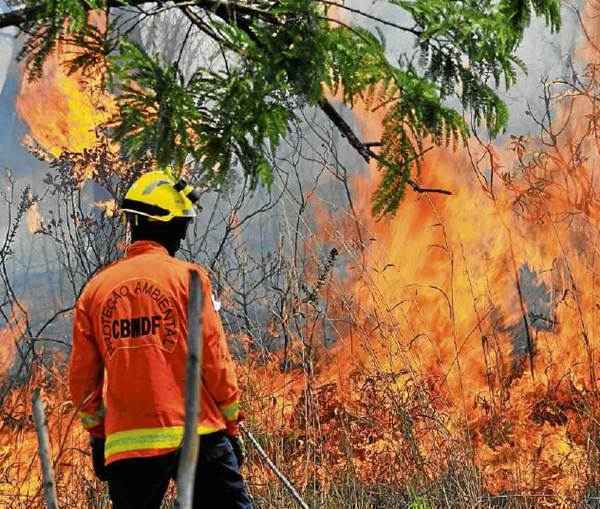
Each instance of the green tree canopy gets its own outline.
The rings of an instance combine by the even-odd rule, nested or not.
[[[394,213],[408,185],[418,192],[429,191],[418,185],[419,163],[428,144],[444,145],[467,139],[470,127],[461,110],[468,111],[476,127],[487,128],[492,136],[500,133],[507,124],[508,110],[496,92],[500,86],[513,86],[518,70],[526,67],[515,54],[533,17],[542,16],[552,31],[560,26],[560,0],[383,0],[379,3],[404,12],[407,25],[376,17],[339,0],[179,0],[144,5],[138,0],[30,0],[24,9],[0,17],[0,25],[16,24],[30,35],[22,53],[32,77],[39,76],[45,59],[59,39],[77,40],[87,51],[72,63],[82,67],[107,56],[109,78],[107,82],[119,100],[120,116],[112,132],[132,158],[150,155],[160,164],[178,167],[191,158],[207,183],[218,186],[238,164],[251,186],[272,184],[268,154],[277,148],[300,104],[319,106],[366,161],[375,158],[383,175],[373,199],[374,214]],[[228,65],[210,68],[201,64],[190,76],[181,70],[179,58],[168,60],[149,53],[133,39],[118,13],[133,11],[135,16],[148,18],[168,9],[178,10],[192,26],[216,44]],[[361,141],[325,97],[325,86],[338,93],[350,109],[358,99],[367,99],[385,107],[383,140]],[[417,59],[403,55],[396,61],[389,60],[380,26],[409,35],[414,41]],[[109,12],[107,29],[98,30],[87,21],[92,9]],[[373,31],[346,23],[349,18],[368,20]],[[460,111],[448,105],[451,97],[460,101]],[[335,16],[333,10],[350,16]]]

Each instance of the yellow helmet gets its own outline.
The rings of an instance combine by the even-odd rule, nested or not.
[[[194,204],[198,199],[196,191],[182,179],[177,181],[166,171],[158,170],[145,173],[132,184],[127,193],[121,207],[122,211],[145,216],[157,221],[168,222],[175,218],[192,218],[196,216]]]

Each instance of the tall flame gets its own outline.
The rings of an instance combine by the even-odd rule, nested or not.
[[[58,44],[56,50],[51,53],[44,64],[42,77],[36,80],[31,80],[24,76],[17,100],[17,112],[29,127],[31,135],[40,146],[56,158],[64,151],[72,152],[82,152],[95,146],[98,140],[97,128],[111,119],[116,110],[112,97],[104,91],[102,86],[103,70],[96,72],[70,71],[71,62],[82,51],[73,44],[64,42]]]
[[[337,382],[340,399],[352,408],[350,391],[378,377],[388,377],[383,389],[405,403],[411,438],[417,445],[414,457],[426,458],[428,475],[441,476],[448,469],[457,444],[461,444],[461,459],[474,461],[489,493],[543,494],[539,506],[574,503],[594,477],[590,445],[597,433],[598,312],[596,274],[599,268],[594,249],[600,239],[597,230],[600,209],[594,179],[598,158],[590,95],[568,101],[554,116],[555,125],[565,125],[553,148],[515,137],[506,147],[481,146],[473,139],[469,151],[431,150],[422,167],[423,184],[441,188],[440,181],[454,192],[453,197],[409,193],[395,218],[377,222],[370,217],[370,198],[380,179],[373,165],[368,176],[355,179],[360,223],[373,240],[362,260],[354,260],[347,272],[361,270],[350,291],[355,323],[334,351],[334,361],[322,366],[320,382]],[[381,139],[381,117],[365,109],[359,115],[363,139]],[[329,241],[344,246],[353,227],[346,218],[339,224],[323,223],[324,237]],[[593,42],[599,36],[589,29],[586,47],[580,51],[594,67],[600,56]],[[380,447],[393,448],[407,437],[382,436]],[[362,371],[361,384],[353,384],[352,376]],[[589,4],[584,19],[592,19],[593,2]],[[363,471],[367,477],[373,475],[373,462]],[[420,398],[419,406],[413,406],[409,398]],[[349,290],[341,284],[340,295]]]
[[[372,242],[347,265],[344,281],[335,281],[329,289],[339,340],[331,350],[315,347],[320,358],[309,381],[300,370],[280,370],[277,356],[259,366],[240,367],[241,378],[254,389],[251,412],[265,430],[275,430],[283,420],[293,431],[284,435],[289,470],[300,479],[307,466],[293,454],[306,444],[312,418],[318,422],[314,447],[328,456],[321,469],[322,483],[334,478],[335,468],[349,465],[366,481],[402,484],[417,474],[423,479],[438,479],[462,461],[477,470],[487,494],[518,493],[539,496],[537,506],[573,505],[598,476],[591,461],[599,436],[597,387],[599,318],[598,291],[598,198],[594,178],[598,161],[592,96],[566,100],[565,108],[556,112],[555,122],[566,126],[552,147],[517,137],[504,147],[481,146],[475,141],[458,154],[442,148],[429,152],[422,168],[423,185],[450,187],[453,197],[409,193],[395,218],[378,222],[370,216],[371,195],[380,180],[375,167],[354,181],[357,217],[322,220],[318,239],[343,246],[356,236],[356,221]],[[81,75],[68,75],[61,66],[66,54],[61,49],[48,61],[44,79],[36,83],[23,82],[18,108],[38,143],[53,155],[90,148],[97,142],[96,126],[109,118],[112,104],[109,98],[98,98]],[[381,114],[365,109],[358,114],[364,140],[381,139]],[[589,39],[577,55],[597,67],[600,29],[586,31]],[[4,349],[18,336],[20,324],[0,333]],[[6,370],[14,351],[0,352],[0,373]],[[593,2],[589,2],[584,19],[594,19]],[[113,203],[97,203],[110,215]],[[311,414],[311,397],[319,414]]]

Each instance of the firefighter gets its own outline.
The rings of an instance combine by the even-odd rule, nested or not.
[[[90,434],[94,469],[99,478],[108,481],[109,494],[115,509],[159,509],[170,479],[175,479],[183,433],[186,361],[187,307],[190,271],[198,272],[204,297],[202,310],[204,343],[200,411],[198,432],[201,436],[194,491],[194,508],[248,509],[252,506],[239,470],[243,459],[243,443],[239,435],[239,391],[233,364],[211,291],[211,284],[206,272],[198,265],[178,260],[174,256],[186,234],[187,227],[196,214],[192,200],[196,198],[192,188],[163,171],[153,171],[143,175],[132,184],[121,206],[130,224],[132,242],[121,259],[106,267],[89,280],[76,303],[69,375],[70,391],[84,427]]]

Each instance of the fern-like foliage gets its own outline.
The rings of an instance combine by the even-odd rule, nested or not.
[[[106,6],[105,0],[46,0],[42,1],[28,0],[25,5],[30,9],[27,18],[20,28],[30,35],[21,49],[19,57],[24,60],[28,70],[30,79],[35,79],[41,75],[44,61],[54,49],[58,41],[68,39],[75,34],[80,37],[84,37],[87,33],[95,31],[94,27],[88,23],[90,11],[103,10]]]
[[[412,34],[419,57],[417,62],[401,57],[396,63],[389,60],[382,35],[348,23],[331,13],[331,3],[317,0],[252,0],[238,1],[200,0],[175,4],[196,26],[215,40],[233,65],[220,72],[201,67],[186,79],[175,62],[162,61],[158,55],[150,55],[109,24],[103,43],[87,24],[89,10],[121,5],[107,0],[37,0],[35,15],[22,26],[33,34],[22,52],[33,74],[41,72],[44,59],[61,37],[71,36],[87,45],[91,54],[112,52],[109,62],[110,85],[117,96],[121,112],[111,131],[131,157],[153,157],[162,165],[180,166],[187,160],[193,159],[207,181],[216,186],[223,182],[234,166],[241,168],[251,186],[270,185],[273,175],[268,163],[269,152],[277,149],[298,104],[320,104],[326,87],[339,94],[350,108],[358,99],[385,107],[383,146],[377,156],[382,175],[381,184],[373,199],[374,214],[395,213],[407,186],[418,173],[426,144],[444,145],[461,142],[469,135],[469,126],[459,111],[449,106],[448,98],[457,98],[477,125],[496,135],[507,125],[508,111],[496,92],[499,86],[512,87],[523,64],[515,53],[532,18],[542,16],[553,31],[560,27],[560,0],[386,0],[386,4],[409,13],[414,24],[396,28]],[[81,65],[94,59],[84,55],[72,65]],[[122,38],[115,49],[107,41]]]

